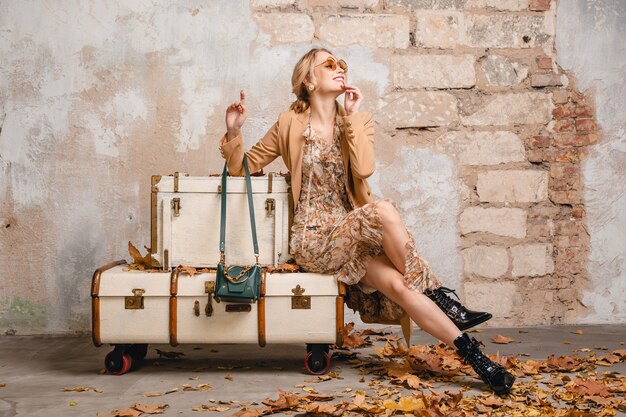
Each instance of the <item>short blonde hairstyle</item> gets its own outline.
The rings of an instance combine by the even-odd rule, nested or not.
[[[314,74],[314,66],[316,54],[321,51],[324,51],[334,56],[332,52],[325,48],[313,48],[301,57],[295,66],[292,76],[292,92],[296,95],[296,99],[289,108],[297,113],[301,113],[307,110],[310,106],[310,97],[309,92],[303,82],[308,78],[312,83],[316,81]]]

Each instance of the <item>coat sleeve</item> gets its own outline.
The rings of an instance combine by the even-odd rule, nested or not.
[[[350,163],[353,176],[356,178],[364,179],[372,175],[375,169],[374,144],[374,127],[371,115],[369,112],[358,111],[348,116],[343,116],[344,125],[349,151]]]
[[[246,154],[248,162],[248,166],[251,174],[258,172],[280,155],[279,142],[279,121],[277,121],[266,133]],[[245,171],[243,165],[243,139],[241,133],[228,142],[226,133],[219,141],[221,156],[226,160],[229,174],[233,176],[245,176]]]

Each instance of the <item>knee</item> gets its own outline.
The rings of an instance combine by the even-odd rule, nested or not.
[[[389,288],[390,286],[390,291],[394,294],[396,299],[404,299],[407,295],[409,291],[411,291],[404,283],[402,279],[395,279],[390,282]]]
[[[383,224],[396,223],[401,221],[401,217],[400,214],[393,204],[388,201],[383,200],[376,203],[378,212],[380,217]]]

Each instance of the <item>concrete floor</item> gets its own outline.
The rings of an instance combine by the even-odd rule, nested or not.
[[[302,391],[300,384],[312,386],[321,393],[344,393],[343,400],[350,401],[346,388],[370,390],[368,383],[372,376],[366,376],[365,382],[359,382],[362,376],[344,360],[334,361],[332,370],[338,372],[343,379],[333,379],[320,383],[304,382],[312,377],[303,370],[304,345],[271,345],[264,348],[246,345],[186,345],[173,348],[166,345],[151,345],[147,357],[139,368],[122,376],[103,375],[99,373],[103,366],[103,360],[110,348],[106,346],[97,348],[92,345],[89,336],[63,337],[0,336],[0,417],[24,416],[38,417],[107,415],[111,410],[127,408],[138,402],[145,404],[169,404],[164,416],[231,415],[238,409],[222,412],[194,412],[191,408],[217,400],[260,401],[267,398],[277,399],[277,389]],[[626,349],[626,325],[614,325],[539,327],[519,329],[485,329],[471,335],[484,342],[488,353],[499,352],[503,355],[524,354],[520,359],[546,360],[549,355],[571,355],[575,349],[607,347],[608,351],[598,350],[599,355],[618,349]],[[159,359],[154,349],[184,352],[184,359]],[[183,384],[197,385],[209,383],[214,388],[207,392],[183,392]],[[437,342],[431,337],[418,329],[412,339],[412,343],[429,344]],[[494,344],[489,340],[498,333],[516,339],[510,344]],[[63,392],[64,387],[97,387],[103,392]],[[458,391],[461,383],[451,382],[445,385],[434,384],[437,391],[442,393],[447,390]],[[626,372],[626,363],[617,363],[609,369],[622,375]],[[362,360],[374,352],[369,348],[354,349]],[[385,328],[400,336],[399,326],[367,326],[358,328]],[[481,383],[470,378],[471,391],[481,392]],[[146,393],[160,393],[165,395],[155,397],[145,397]],[[584,335],[571,333],[583,329]],[[382,347],[383,342],[375,342],[374,346]],[[176,392],[164,393],[178,387]]]

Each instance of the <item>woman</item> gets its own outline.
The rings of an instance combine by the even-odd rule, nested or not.
[[[446,295],[450,290],[443,288],[426,263],[418,255],[413,237],[404,224],[394,202],[387,199],[373,201],[367,180],[376,167],[373,149],[373,123],[370,114],[359,110],[363,97],[358,87],[347,84],[347,66],[343,60],[339,60],[328,50],[314,48],[304,55],[295,66],[292,78],[293,91],[297,98],[288,112],[283,112],[262,139],[246,153],[250,172],[257,172],[280,155],[290,172],[294,211],[290,251],[299,265],[306,271],[333,274],[352,289],[350,298],[377,299],[379,303],[363,312],[376,315],[370,310],[390,308],[389,304],[398,305],[424,330],[451,346],[455,346],[460,354],[496,393],[508,393],[515,378],[498,364],[494,363],[481,352],[477,341],[461,331],[492,318],[490,314],[470,311]],[[244,91],[240,92],[240,101],[230,105],[226,112],[227,132],[220,141],[220,148],[231,175],[243,175],[243,142],[240,130],[247,116]],[[335,100],[345,92],[345,108]]]

